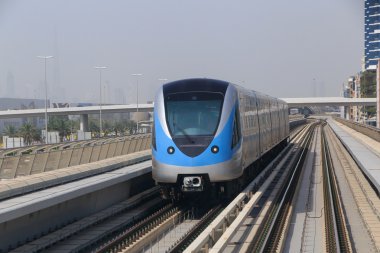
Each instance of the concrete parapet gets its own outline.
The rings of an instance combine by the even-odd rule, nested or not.
[[[80,163],[81,156],[83,151],[83,148],[75,148],[73,151],[73,152],[71,156],[70,163],[70,167],[73,166],[79,165]]]
[[[61,151],[51,151],[53,152],[49,152],[49,153],[44,171],[49,171],[58,169],[61,153]]]
[[[59,167],[58,167],[59,169],[69,167],[71,155],[72,155],[73,149],[70,149],[66,150],[62,150],[61,153],[61,158],[59,163]]]
[[[109,158],[129,154],[140,151],[150,149],[151,135],[149,134],[114,139],[114,141],[100,141],[84,145],[63,149],[58,148],[54,150],[44,152],[38,151],[24,155],[8,156],[0,157],[0,179],[7,179],[50,171],[92,162],[95,162]]]
[[[380,142],[380,129],[375,127],[366,125],[356,122],[339,118],[335,118],[333,119],[357,131],[379,142]]]
[[[90,158],[90,162],[95,162],[99,160],[100,150],[101,150],[101,146],[94,146],[92,150],[91,156]]]
[[[109,172],[119,168],[127,166],[151,159],[151,150],[146,150],[144,151],[136,152],[132,154],[106,159],[97,163],[79,165],[54,171],[21,177],[1,182],[0,187],[0,200],[12,197],[45,188],[90,176],[106,172]]]
[[[116,150],[117,144],[117,143],[110,143],[109,146],[107,154],[107,158],[115,157],[114,156]]]
[[[97,163],[82,165],[6,181],[0,185],[0,199],[3,205],[0,214],[0,252],[7,252],[34,239],[86,217],[127,199],[137,193],[154,186],[151,176],[150,162],[131,165],[151,158],[149,150],[125,156],[111,158]],[[33,192],[46,187],[50,187],[47,191]],[[132,171],[126,167],[130,165],[134,166]],[[100,173],[117,170],[105,175]],[[75,179],[76,180],[65,185],[63,184]],[[94,175],[96,180],[88,177]],[[51,187],[58,184],[58,188]],[[10,206],[8,202],[15,203]],[[19,196],[27,193],[31,194]]]
[[[80,164],[85,164],[90,162],[91,155],[93,150],[93,147],[91,146],[87,147],[84,147],[83,150],[80,162]]]

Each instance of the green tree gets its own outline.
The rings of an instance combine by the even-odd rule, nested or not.
[[[38,134],[36,128],[29,122],[27,122],[22,125],[19,130],[19,134],[24,138],[24,142],[28,145],[31,145],[33,141],[37,140],[38,138]]]
[[[375,98],[376,96],[376,71],[372,70],[367,70],[362,73],[360,80],[361,97],[366,98]],[[362,111],[368,115],[368,117],[373,117],[376,113],[376,108],[377,107],[373,106],[362,107]]]
[[[59,132],[60,140],[62,141],[64,136],[67,136],[70,132],[71,129],[70,126],[67,116],[53,116],[49,118],[48,129],[51,130],[57,131]]]
[[[114,127],[113,126],[109,121],[105,121],[102,126],[103,136],[107,136],[112,132],[113,132]]]
[[[90,121],[89,122],[89,130],[91,133],[96,135],[99,136],[99,127],[97,123],[92,120]]]
[[[17,131],[15,126],[11,125],[7,125],[4,130],[3,132],[5,136],[14,137],[16,137]]]
[[[115,123],[114,126],[114,131],[116,136],[120,135],[120,136],[124,135],[125,130],[126,128],[126,124],[122,122],[119,121]]]
[[[80,129],[80,125],[79,121],[75,120],[70,120],[69,119],[68,124],[70,128],[70,133],[73,133],[78,132],[76,131]]]
[[[137,128],[136,127],[136,123],[133,121],[127,120],[122,123],[125,125],[125,132],[128,132],[126,133],[131,134],[135,132]]]

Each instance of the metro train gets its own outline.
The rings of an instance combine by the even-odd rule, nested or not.
[[[288,105],[283,101],[255,91],[249,90],[225,81],[210,79],[193,78],[171,82],[163,85],[156,94],[154,108],[154,122],[152,132],[152,176],[156,183],[162,186],[164,198],[175,198],[189,193],[211,191],[224,195],[236,191],[246,179],[254,177],[260,169],[260,160],[275,150],[279,150],[287,144],[289,137]]]

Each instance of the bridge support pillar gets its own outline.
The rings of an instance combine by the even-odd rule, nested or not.
[[[88,114],[84,114],[80,115],[80,130],[84,132],[88,132]]]
[[[376,110],[376,123],[377,128],[380,128],[380,60],[378,60],[377,68],[376,85],[377,96],[376,105],[377,103]]]

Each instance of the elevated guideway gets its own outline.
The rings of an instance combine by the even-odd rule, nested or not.
[[[96,106],[78,107],[56,108],[47,108],[47,115],[80,115],[80,130],[87,131],[88,127],[88,114],[98,114],[101,108],[103,113],[115,113],[144,112],[152,112],[154,108],[154,104],[131,104],[127,105],[108,105]],[[307,98],[280,98],[287,103],[289,107],[316,106],[355,106],[359,105],[366,106],[376,106],[376,98],[354,98],[332,97],[311,97]],[[29,109],[25,110],[14,110],[0,111],[0,119],[35,117],[44,117],[45,113],[45,109]]]
[[[327,121],[337,136],[359,166],[362,171],[371,182],[376,190],[378,195],[380,195],[380,172],[379,168],[380,160],[380,142],[357,131],[353,129],[346,126],[340,122],[334,120],[331,118]]]
[[[98,114],[100,110],[100,106],[88,106],[84,107],[76,107],[54,108],[48,108],[46,112],[50,115],[79,115]],[[12,118],[35,117],[44,117],[45,113],[45,109],[28,109],[26,110],[14,110],[0,111],[0,119]],[[137,104],[131,104],[129,105],[102,105],[101,107],[102,113],[121,113],[136,112]],[[153,104],[138,104],[138,112],[148,112],[153,111]]]
[[[42,173],[27,177],[20,177],[19,179],[2,181],[0,189],[0,252],[7,252],[29,241],[34,238],[38,238],[75,221],[81,219],[126,199],[147,189],[154,185],[151,176],[151,169],[150,150],[108,159],[94,163],[85,164],[50,172]]]
[[[352,106],[356,105],[371,106],[376,106],[376,98],[354,98],[332,97],[311,97],[307,98],[279,98],[286,102],[290,107],[305,106]],[[88,106],[86,107],[51,108],[46,109],[49,115],[79,115],[98,114],[101,106]],[[12,118],[35,117],[44,117],[45,109],[30,109],[26,110],[14,110],[0,111],[0,119]],[[102,105],[101,109],[103,113],[119,113],[136,112],[137,106],[136,104],[131,104],[127,105]],[[153,112],[154,104],[138,104],[138,112]]]
[[[376,98],[354,98],[334,97],[308,97],[304,98],[280,98],[283,100],[287,103],[289,107],[308,106],[376,106]]]

